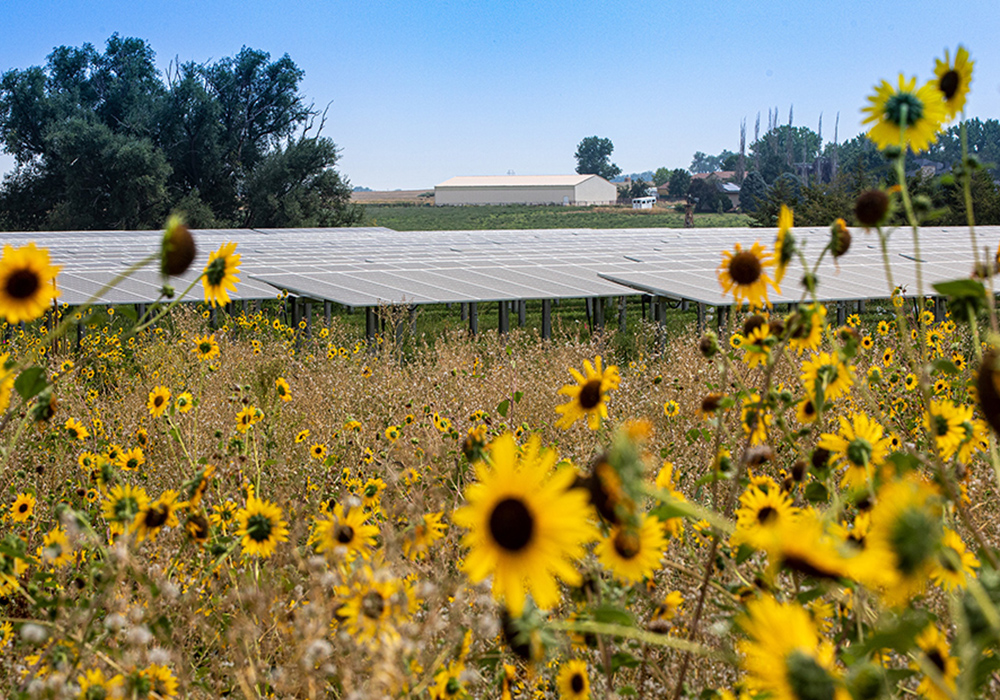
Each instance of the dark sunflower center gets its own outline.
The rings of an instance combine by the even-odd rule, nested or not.
[[[188,520],[187,525],[189,531],[196,540],[202,540],[207,539],[209,532],[209,524],[205,518],[199,514],[195,514]]]
[[[914,125],[922,118],[924,109],[922,101],[914,94],[907,92],[902,92],[892,95],[886,102],[884,112],[888,120],[901,128]]]
[[[379,619],[385,608],[385,602],[381,594],[376,591],[371,591],[363,597],[360,608],[363,615],[371,619]]]
[[[771,506],[765,506],[757,512],[757,521],[762,525],[766,525],[777,517],[778,515],[777,511]]]
[[[138,466],[138,460],[135,458],[130,458],[127,462],[127,468],[130,469],[136,469]]]
[[[762,272],[762,267],[760,261],[756,255],[749,251],[742,251],[733,256],[729,264],[729,273],[734,282],[740,285],[750,285],[758,281]]]
[[[933,417],[934,429],[937,436],[942,437],[948,434],[949,430],[949,425],[947,419],[943,416],[935,414]]]
[[[6,287],[6,292],[8,296],[18,300],[31,298],[41,285],[40,280],[37,274],[33,271],[29,269],[22,269],[16,271],[8,277]]]
[[[19,507],[19,513],[24,513],[28,512],[29,508],[29,504],[27,503],[22,503]]]
[[[257,513],[248,518],[246,527],[247,535],[256,542],[263,542],[269,539],[273,527],[270,519],[265,515]]]
[[[616,535],[613,542],[614,549],[619,555],[625,559],[632,559],[638,555],[640,550],[640,540],[638,534],[633,532],[627,532],[623,530]]]
[[[352,527],[347,525],[342,525],[337,527],[335,534],[335,539],[340,543],[345,545],[351,542],[354,537],[354,531]]]
[[[378,486],[374,485],[370,485],[365,488],[364,493],[366,497],[371,498],[378,494]]]
[[[591,379],[584,384],[579,393],[579,402],[582,409],[589,410],[596,408],[601,403],[601,387],[602,383],[600,379]]]
[[[164,404],[164,398],[162,395],[158,395],[154,397],[154,406],[158,408]]]
[[[453,696],[460,692],[461,688],[460,683],[457,678],[450,677],[447,682],[445,689],[446,694],[449,696]]]
[[[812,401],[808,399],[803,407],[803,415],[807,416],[811,416],[815,414],[815,407]]]
[[[517,552],[525,548],[531,541],[534,529],[534,519],[531,513],[521,500],[514,498],[505,498],[494,507],[489,519],[489,530],[492,537],[497,544],[510,552]]]
[[[960,77],[956,70],[949,70],[939,79],[939,88],[947,100],[952,99],[960,86]]]
[[[162,505],[161,506],[150,508],[146,513],[144,519],[144,523],[146,527],[151,529],[161,527],[167,520],[169,513],[169,507]]]
[[[199,349],[202,354],[208,354],[211,350],[211,344],[203,342],[199,345]]]
[[[939,649],[935,648],[926,652],[926,655],[929,661],[934,664],[937,669],[944,675],[945,673],[945,660]]]
[[[897,569],[905,575],[915,574],[937,546],[940,533],[929,515],[921,510],[912,507],[906,509],[897,519],[890,531],[889,542],[898,559]]]
[[[208,283],[213,286],[218,286],[224,278],[226,273],[226,259],[223,257],[217,257],[207,266],[205,274]]]
[[[846,453],[849,461],[854,465],[863,467],[867,467],[873,452],[873,447],[868,441],[862,438],[856,438],[848,444]]]
[[[84,700],[104,700],[107,696],[107,691],[103,686],[91,685],[87,690],[83,696]]]
[[[583,692],[585,685],[585,681],[580,673],[574,673],[570,680],[570,687],[574,693],[579,694]]]

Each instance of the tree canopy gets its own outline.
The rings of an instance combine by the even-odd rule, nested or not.
[[[575,155],[577,162],[576,173],[581,174],[595,174],[609,181],[621,174],[621,169],[609,159],[614,149],[611,139],[592,136],[583,139],[578,145]]]
[[[340,226],[358,223],[363,212],[350,203],[350,185],[334,168],[340,153],[332,140],[321,135],[323,118],[298,91],[303,73],[287,54],[273,61],[268,53],[244,47],[238,54],[209,64],[173,63],[164,76],[156,67],[154,50],[143,40],[114,35],[108,40],[103,54],[88,43],[80,47],[58,47],[48,56],[46,65],[10,70],[0,76],[0,148],[16,157],[16,168],[0,183],[0,229],[157,229],[171,210],[183,212],[192,226],[213,227],[250,226]]]

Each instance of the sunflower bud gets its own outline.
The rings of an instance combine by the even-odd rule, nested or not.
[[[834,258],[838,258],[845,254],[850,249],[852,238],[850,233],[843,218],[839,218],[830,226],[831,237],[830,248]]]
[[[188,228],[181,217],[173,214],[168,220],[161,244],[161,271],[164,276],[174,276],[182,274],[188,268],[195,258],[196,250],[195,242]]]
[[[854,213],[859,223],[867,228],[874,228],[883,224],[889,212],[890,206],[890,200],[886,192],[880,189],[871,189],[863,192],[856,198]]]
[[[718,351],[718,338],[714,331],[709,330],[701,339],[699,343],[699,350],[706,359],[712,358]]]

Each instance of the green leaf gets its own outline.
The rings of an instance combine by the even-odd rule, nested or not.
[[[735,562],[738,565],[742,564],[754,554],[756,550],[745,543],[738,546]]]
[[[829,498],[829,492],[826,486],[822,482],[814,481],[807,485],[804,496],[808,501],[816,503],[819,502],[826,502]]]
[[[33,366],[23,370],[14,383],[14,387],[24,400],[29,400],[43,391],[48,385],[45,370],[38,366]]]
[[[663,503],[649,511],[651,514],[662,522],[673,518],[686,517],[686,511],[682,511],[672,504],[668,503]]]
[[[515,391],[513,397],[515,403],[519,403],[523,396],[523,392],[521,391]]]
[[[634,626],[634,621],[631,615],[626,611],[620,608],[610,605],[602,604],[591,610],[590,612],[592,619],[598,622],[616,624],[629,627]]]
[[[941,358],[931,363],[934,370],[950,375],[956,375],[960,372],[953,362],[947,359]]]
[[[635,688],[631,686],[623,686],[618,689],[617,692],[618,695],[627,696],[634,696],[638,694]]]
[[[940,294],[949,298],[972,298],[985,299],[986,294],[984,285],[979,281],[971,279],[960,279],[949,281],[932,284],[933,288]]]
[[[634,668],[638,666],[640,662],[632,655],[626,652],[620,651],[612,655],[611,664],[612,673],[623,667],[630,668]]]
[[[123,316],[127,318],[134,323],[137,321],[138,317],[136,310],[132,306],[126,305],[124,306],[117,307],[117,313],[119,313]]]
[[[510,404],[510,400],[504,399],[506,400],[501,401],[496,408],[497,413],[502,417],[506,418],[509,410]]]
[[[887,458],[892,464],[896,466],[900,474],[920,468],[920,462],[917,458],[911,455],[897,451],[889,454]]]
[[[892,624],[875,632],[865,639],[861,647],[862,653],[866,656],[873,652],[884,649],[891,649],[900,654],[905,654],[916,645],[915,639],[927,626],[930,622],[932,617],[930,613],[920,610],[908,609]]]

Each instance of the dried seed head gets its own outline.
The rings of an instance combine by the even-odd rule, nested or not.
[[[190,231],[179,216],[172,215],[168,221],[161,244],[161,271],[166,276],[173,276],[183,274],[194,260],[196,253],[196,246]]]
[[[856,200],[854,210],[855,216],[860,224],[870,229],[881,225],[887,216],[890,206],[890,201],[886,192],[880,189],[871,189],[861,193]]]

